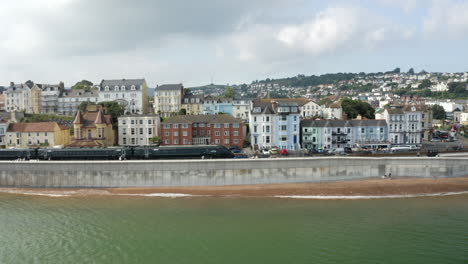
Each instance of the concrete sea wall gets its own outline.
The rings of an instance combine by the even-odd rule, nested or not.
[[[136,187],[225,185],[291,183],[357,180],[378,177],[391,173],[393,177],[457,177],[468,176],[468,158],[457,157],[445,158],[371,158],[349,157],[324,157],[322,158],[300,158],[241,160],[186,160],[164,161],[42,161],[0,162],[0,187],[64,188]]]

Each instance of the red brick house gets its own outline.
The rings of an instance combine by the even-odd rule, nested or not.
[[[175,116],[166,120],[161,123],[161,145],[223,145],[227,147],[234,146],[242,147],[244,138],[242,121],[227,114],[221,115],[183,115]]]

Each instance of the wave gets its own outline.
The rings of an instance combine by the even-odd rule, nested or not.
[[[407,198],[430,197],[435,197],[446,196],[459,195],[468,194],[468,191],[464,191],[462,192],[447,192],[443,193],[421,194],[415,194],[393,195],[363,195],[355,196],[351,195],[347,196],[345,195],[341,196],[323,195],[284,195],[272,196],[275,198],[302,199],[311,199],[334,200],[342,200],[346,199],[346,200],[369,199],[398,199]]]
[[[114,194],[112,195],[127,196],[137,196],[152,197],[156,197],[173,198],[188,197],[197,196],[201,196],[199,195],[195,195],[179,193],[151,193],[147,194]]]

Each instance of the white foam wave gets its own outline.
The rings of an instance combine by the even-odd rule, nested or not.
[[[468,194],[468,190],[463,192],[449,192],[443,193],[423,194],[419,194],[397,195],[370,195],[352,196],[354,195],[345,196],[311,195],[292,195],[288,196],[286,195],[272,196],[276,198],[301,199],[310,199],[333,200],[344,200],[367,199],[397,199],[408,198],[429,197],[448,196],[457,195]]]
[[[135,196],[152,197],[156,197],[173,198],[188,197],[195,196],[195,195],[179,193],[150,193],[146,194],[117,194],[115,195],[126,196]]]

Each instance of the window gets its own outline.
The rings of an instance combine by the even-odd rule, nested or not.
[[[152,128],[148,128],[148,135],[152,135]]]
[[[143,128],[141,128],[139,129],[140,133],[138,134],[143,135],[144,133],[144,132]]]
[[[259,126],[255,125],[254,126],[254,133],[257,133],[257,127]]]
[[[266,144],[269,144],[270,142],[270,136],[266,136],[265,141]]]
[[[182,128],[187,129],[188,128],[188,124],[184,123],[183,125],[182,123]]]
[[[127,132],[126,128],[123,128],[122,131],[122,135],[126,135],[127,133]]]
[[[220,139],[216,139],[215,142],[215,144],[220,144]]]
[[[365,133],[365,128],[361,128],[361,133]]]
[[[122,120],[122,125],[126,125],[126,120]]]
[[[183,131],[183,135],[185,138],[188,134],[187,131]],[[196,131],[195,130],[195,132],[196,132]]]
[[[167,145],[171,144],[170,143],[170,142],[167,138],[165,141],[166,146]]]
[[[224,136],[230,136],[230,135],[229,131],[224,131]]]
[[[234,139],[234,144],[238,144],[239,142],[239,140],[238,139]]]
[[[215,136],[220,136],[220,131],[215,131]]]
[[[178,124],[173,124],[173,128],[178,128]]]
[[[257,122],[257,117],[255,115],[254,119],[254,122]]]
[[[287,126],[285,125],[281,125],[280,130],[283,131],[287,131]]]
[[[135,145],[135,138],[131,138],[131,144],[134,145]]]
[[[148,120],[147,122],[150,126],[152,124],[152,120]]]
[[[233,126],[233,128],[239,128],[239,123],[234,123]]]
[[[165,133],[166,138],[167,136],[168,138],[170,134],[167,130]]]
[[[188,145],[188,139],[184,138],[183,140],[183,144],[186,145]]]
[[[229,128],[230,126],[230,124],[229,123],[225,123],[224,126],[224,128]]]
[[[270,117],[268,116],[266,116],[266,122],[270,122]]]
[[[143,124],[143,120],[139,120],[139,124],[142,125]]]
[[[174,139],[174,144],[179,144],[179,140],[178,139]]]
[[[286,115],[282,115],[280,119],[282,121],[287,121],[287,116]]]
[[[132,125],[135,124],[135,120],[131,120],[131,123]]]
[[[131,135],[135,135],[135,128],[131,128]]]
[[[234,134],[232,135],[236,136],[239,136],[239,131],[235,131],[233,132]]]
[[[380,133],[384,133],[384,128],[380,128]]]
[[[201,127],[205,127],[205,123],[201,123],[200,122],[199,127],[203,128]]]
[[[179,135],[178,131],[176,131],[172,134],[177,137],[178,135],[179,137]]]
[[[169,129],[170,128],[170,124],[164,124],[164,129]]]
[[[370,134],[374,133],[373,127],[372,129],[371,127],[369,132],[372,133]]]
[[[221,128],[221,124],[217,123],[215,125],[214,123],[214,128]]]
[[[280,141],[287,141],[287,136],[281,136]]]

